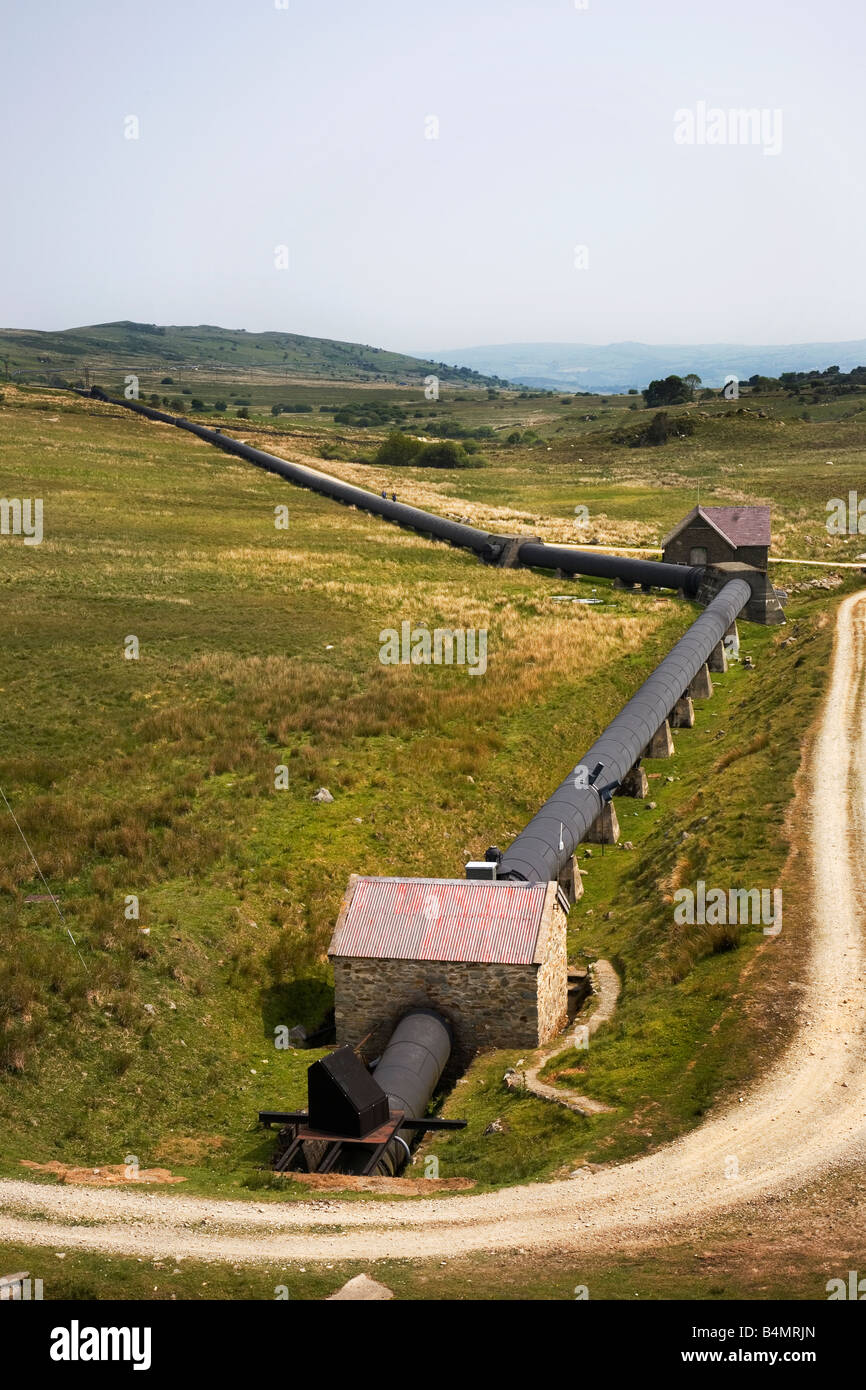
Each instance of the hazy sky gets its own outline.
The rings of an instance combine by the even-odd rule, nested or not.
[[[785,342],[866,337],[864,9],[854,0],[692,0],[591,0],[581,9],[573,1],[407,0],[261,0],[42,0],[5,0],[1,90],[5,208],[0,228],[0,321],[4,326],[59,328],[120,318],[294,331],[410,350],[512,341]],[[756,108],[766,114],[754,144],[712,109]],[[288,269],[276,268],[274,248],[288,246]]]

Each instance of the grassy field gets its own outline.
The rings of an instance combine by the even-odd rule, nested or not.
[[[463,862],[494,842],[505,846],[695,615],[684,603],[526,572],[496,570],[259,473],[185,434],[97,403],[8,386],[0,410],[0,493],[44,498],[46,539],[37,547],[2,538],[2,785],[64,916],[27,897],[46,893],[9,815],[0,818],[1,1023],[0,1172],[22,1174],[21,1161],[166,1166],[191,1189],[286,1201],[293,1188],[269,1185],[270,1139],[255,1128],[256,1110],[300,1105],[310,1054],[275,1049],[275,1026],[319,1023],[333,996],[325,951],[349,872],[461,875]],[[803,733],[823,688],[833,598],[857,581],[853,571],[837,589],[794,592],[786,631],[742,630],[757,670],[731,672],[652,784],[655,812],[621,801],[623,833],[636,850],[594,853],[570,925],[573,960],[608,956],[625,978],[617,1022],[552,1069],[615,1108],[592,1122],[503,1090],[504,1053],[481,1056],[445,1107],[472,1120],[469,1130],[435,1142],[443,1177],[469,1175],[483,1186],[543,1176],[577,1163],[628,1156],[693,1125],[713,1099],[760,1067],[760,1044],[784,1027],[786,1001],[763,1008],[774,971],[753,965],[798,949],[798,918],[772,948],[755,933],[725,952],[678,938],[670,916],[671,887],[699,876],[773,885],[788,853],[783,826]],[[652,545],[696,500],[772,502],[777,552],[841,560],[863,543],[826,537],[824,502],[856,485],[865,434],[857,416],[804,421],[768,402],[778,419],[696,406],[697,434],[659,449],[631,450],[608,436],[633,414],[623,400],[591,408],[551,397],[486,399],[440,402],[467,426],[495,428],[482,470],[443,474],[407,468],[396,482],[366,461],[383,431],[339,429],[318,415],[237,422],[240,437],[473,522],[576,540],[574,506],[588,505],[592,537],[614,545]],[[458,669],[382,667],[378,633],[405,620],[489,628],[488,674],[479,680]],[[776,582],[810,583],[816,572],[781,569]],[[604,598],[596,608],[555,601],[561,593]],[[349,455],[324,464],[320,449],[337,439]],[[289,530],[275,529],[274,507],[289,505]],[[509,446],[500,437],[506,428],[535,436]],[[322,784],[336,797],[330,806],[311,801]],[[482,1135],[490,1119],[505,1119],[505,1133]],[[289,768],[287,790],[274,788],[277,767]],[[130,636],[139,639],[139,659],[124,658]],[[779,681],[782,662],[798,677]]]
[[[587,1289],[589,1300],[679,1299],[708,1302],[743,1298],[809,1300],[825,1297],[826,1279],[845,1267],[802,1248],[794,1265],[781,1269],[768,1261],[760,1283],[742,1265],[719,1254],[708,1268],[694,1265],[698,1255],[692,1245],[670,1245],[661,1253],[617,1256],[616,1262],[594,1256],[548,1257],[529,1263],[515,1252],[471,1260],[433,1262],[387,1261],[374,1267],[355,1261],[318,1266],[233,1267],[188,1261],[120,1259],[70,1251],[61,1263],[55,1254],[20,1245],[0,1244],[0,1260],[6,1270],[28,1271],[33,1279],[42,1278],[44,1300],[263,1300],[314,1301],[326,1298],[362,1271],[387,1286],[401,1300],[490,1300],[576,1301],[578,1289]]]
[[[611,437],[644,425],[656,413],[629,397],[578,397],[541,393],[443,388],[438,401],[426,401],[420,388],[296,385],[263,379],[235,383],[224,394],[227,412],[190,412],[190,400],[200,394],[211,407],[216,393],[196,383],[186,396],[142,379],[141,398],[175,399],[176,411],[242,434],[277,453],[284,451],[379,491],[385,486],[402,496],[407,483],[424,504],[465,515],[480,523],[504,521],[552,540],[652,548],[699,499],[710,505],[745,503],[770,505],[773,515],[773,556],[849,563],[866,552],[864,536],[827,534],[827,503],[857,488],[864,474],[866,431],[866,395],[810,406],[781,393],[764,396],[743,395],[738,403],[716,399],[668,409],[672,421],[687,417],[695,432],[658,448],[628,448]],[[377,470],[371,461],[390,426],[429,439],[450,426],[481,435],[476,443],[485,467],[443,475],[432,469]],[[339,407],[367,402],[392,405],[406,417],[388,426],[350,429],[334,420]],[[784,586],[801,581],[804,573],[773,564],[773,581]],[[310,413],[271,416],[271,405],[311,405]],[[249,420],[236,419],[239,401],[252,401]],[[121,377],[107,377],[104,384],[120,395]],[[575,507],[588,507],[588,521],[578,522]]]

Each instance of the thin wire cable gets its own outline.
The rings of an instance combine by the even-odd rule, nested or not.
[[[2,787],[0,787],[0,794],[27,849],[39,875],[53,903],[85,970],[89,973],[89,969],[62,912],[58,901],[47,883],[33,851],[18,821]]]

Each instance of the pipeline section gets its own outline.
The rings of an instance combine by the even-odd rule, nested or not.
[[[414,1119],[423,1117],[450,1055],[452,1044],[450,1029],[441,1017],[431,1010],[417,1009],[406,1014],[397,1025],[373,1073],[374,1079],[388,1097],[391,1111],[402,1111],[407,1118]],[[376,1164],[374,1173],[395,1176],[409,1159],[411,1147],[417,1136],[413,1130],[403,1128],[391,1140]],[[342,1171],[362,1164],[366,1156],[363,1150],[347,1145],[343,1152],[346,1162],[339,1165]]]
[[[531,882],[555,880],[606,804],[636,762],[750,598],[751,589],[743,579],[733,579],[722,589],[623,708],[502,856],[496,877]]]
[[[471,551],[490,564],[498,561],[513,537],[495,534],[392,500],[343,481],[321,471],[261,451],[221,433],[181,417],[176,417],[134,401],[110,399],[101,390],[97,398],[129,409],[148,418],[184,429],[216,447],[299,485],[422,534]],[[560,570],[565,573],[620,580],[630,584],[674,589],[693,599],[704,572],[702,567],[690,567],[574,549],[570,547],[529,540],[521,543],[514,559],[521,565]]]
[[[566,573],[610,579],[621,579],[624,583],[681,590],[688,597],[695,597],[704,573],[703,567],[693,567],[613,555],[602,552],[579,550],[566,546],[536,541],[527,541],[521,545],[518,554],[520,563],[529,567],[554,568]]]

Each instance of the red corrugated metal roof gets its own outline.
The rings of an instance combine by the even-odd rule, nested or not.
[[[344,918],[335,931],[328,951],[333,956],[488,963],[528,964],[532,963],[548,885],[449,880],[359,877]]]

